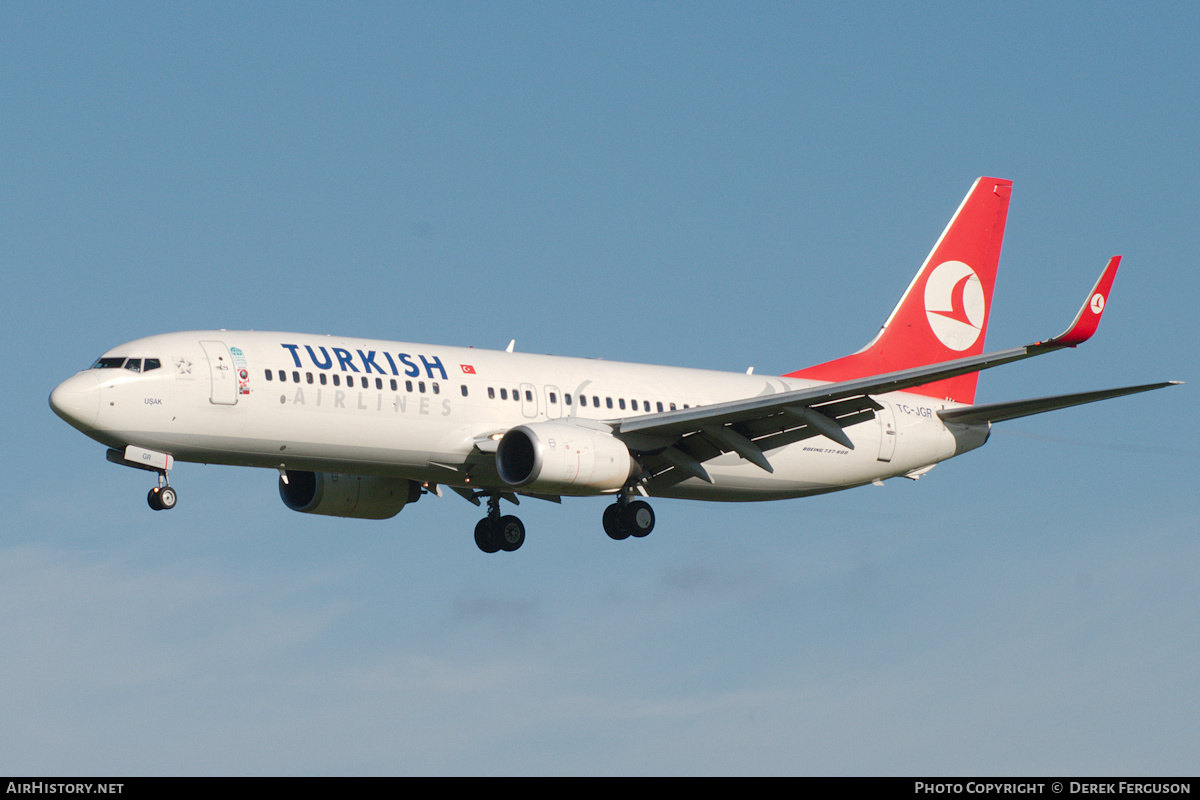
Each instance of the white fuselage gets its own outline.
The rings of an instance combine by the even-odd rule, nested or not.
[[[123,367],[94,368],[79,373],[56,390],[56,405],[69,409],[72,423],[94,438],[117,449],[129,445],[167,453],[182,461],[394,477],[488,490],[507,490],[492,468],[480,466],[478,441],[520,425],[566,418],[573,422],[607,421],[811,387],[813,382],[786,378],[476,349],[274,332],[204,331],[159,335],[134,341],[108,351],[106,357],[156,360],[159,366],[139,372]],[[770,473],[730,452],[704,463],[713,483],[691,478],[651,493],[663,496],[729,501],[766,500],[826,492],[911,473],[983,443],[954,437],[935,412],[956,404],[899,391],[874,397],[883,408],[872,420],[847,427],[853,451],[820,435],[765,452],[774,471]]]

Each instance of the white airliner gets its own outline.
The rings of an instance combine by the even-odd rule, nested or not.
[[[500,513],[500,498],[612,495],[602,526],[614,540],[647,535],[656,523],[647,496],[742,502],[792,498],[840,490],[900,476],[917,479],[937,463],[985,444],[993,422],[1164,387],[1168,382],[1002,403],[973,405],[978,371],[1079,344],[1095,332],[1120,260],[1112,257],[1073,323],[1061,336],[985,355],[983,347],[1011,191],[1009,180],[978,179],[880,332],[863,350],[843,358],[776,377],[516,353],[327,336],[222,330],[158,335],[120,345],[53,390],[49,405],[69,424],[109,447],[109,461],[158,472],[147,501],[154,510],[174,508],[177,496],[167,477],[176,460],[278,469],[280,494],[287,507],[301,512],[374,519],[390,518],[423,494],[447,487],[489,512],[475,527],[475,541],[486,553],[520,548],[526,534],[519,518]]]

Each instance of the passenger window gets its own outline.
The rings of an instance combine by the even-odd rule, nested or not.
[[[283,370],[279,370],[278,375],[280,382],[286,382],[286,372]]]
[[[511,396],[514,401],[519,401],[520,396],[518,391],[519,390],[515,389],[511,391]]]
[[[600,401],[598,396],[592,396],[592,405],[597,408],[601,407],[600,406]]]
[[[267,381],[272,381],[273,379],[273,374],[271,370],[266,370],[265,373],[265,377]]]
[[[440,386],[438,382],[432,382],[432,390],[434,394],[440,394]]]
[[[463,397],[467,397],[468,395],[468,387],[464,384],[465,385],[461,385],[461,393]]]
[[[676,411],[676,404],[674,403],[670,403],[668,408],[672,411]]]
[[[557,404],[557,395],[553,392],[549,392],[549,402],[552,404]]]
[[[569,406],[572,405],[572,396],[569,392],[564,395],[564,400],[565,404]]]
[[[619,408],[622,410],[625,410],[626,406],[625,400],[623,398],[619,398],[618,401]],[[610,406],[611,408],[611,403]]]
[[[390,388],[392,392],[397,391],[398,385],[397,380],[393,378],[390,381]]]
[[[418,387],[419,393],[425,393],[426,389],[425,381],[418,382]]]
[[[340,377],[337,373],[332,376],[333,386],[340,386]]]
[[[382,380],[381,378],[376,378],[376,389],[378,390],[382,390],[383,385]]]
[[[579,404],[582,408],[587,406],[587,399],[586,395],[580,395],[579,400]]]
[[[495,399],[495,391],[494,387],[489,386],[487,391],[489,399]]]
[[[613,401],[611,397],[606,397],[606,406],[609,410],[613,408]]]
[[[411,393],[413,390],[413,382],[410,380],[406,380],[405,385],[407,392]]]
[[[526,401],[530,401],[530,403],[533,399],[532,392],[531,390],[525,390],[525,397]]]
[[[660,400],[656,402],[656,407],[658,412],[663,412],[664,408],[663,409],[663,404]]]
[[[319,374],[319,383],[322,385],[326,385],[327,381],[327,374],[323,372]]]
[[[292,375],[293,377],[293,382],[298,383],[300,383],[299,371],[293,371]]]

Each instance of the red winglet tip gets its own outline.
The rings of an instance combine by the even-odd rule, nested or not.
[[[1050,340],[1045,344],[1065,347],[1074,347],[1086,341],[1095,333],[1107,301],[1122,256],[1112,256],[1097,282],[1088,296],[1071,326],[1063,334]]]

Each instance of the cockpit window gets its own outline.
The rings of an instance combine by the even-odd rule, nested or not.
[[[143,372],[161,368],[161,359],[153,358],[143,359],[139,358],[113,357],[102,357],[92,364],[91,369],[118,369],[122,367],[134,372]]]

